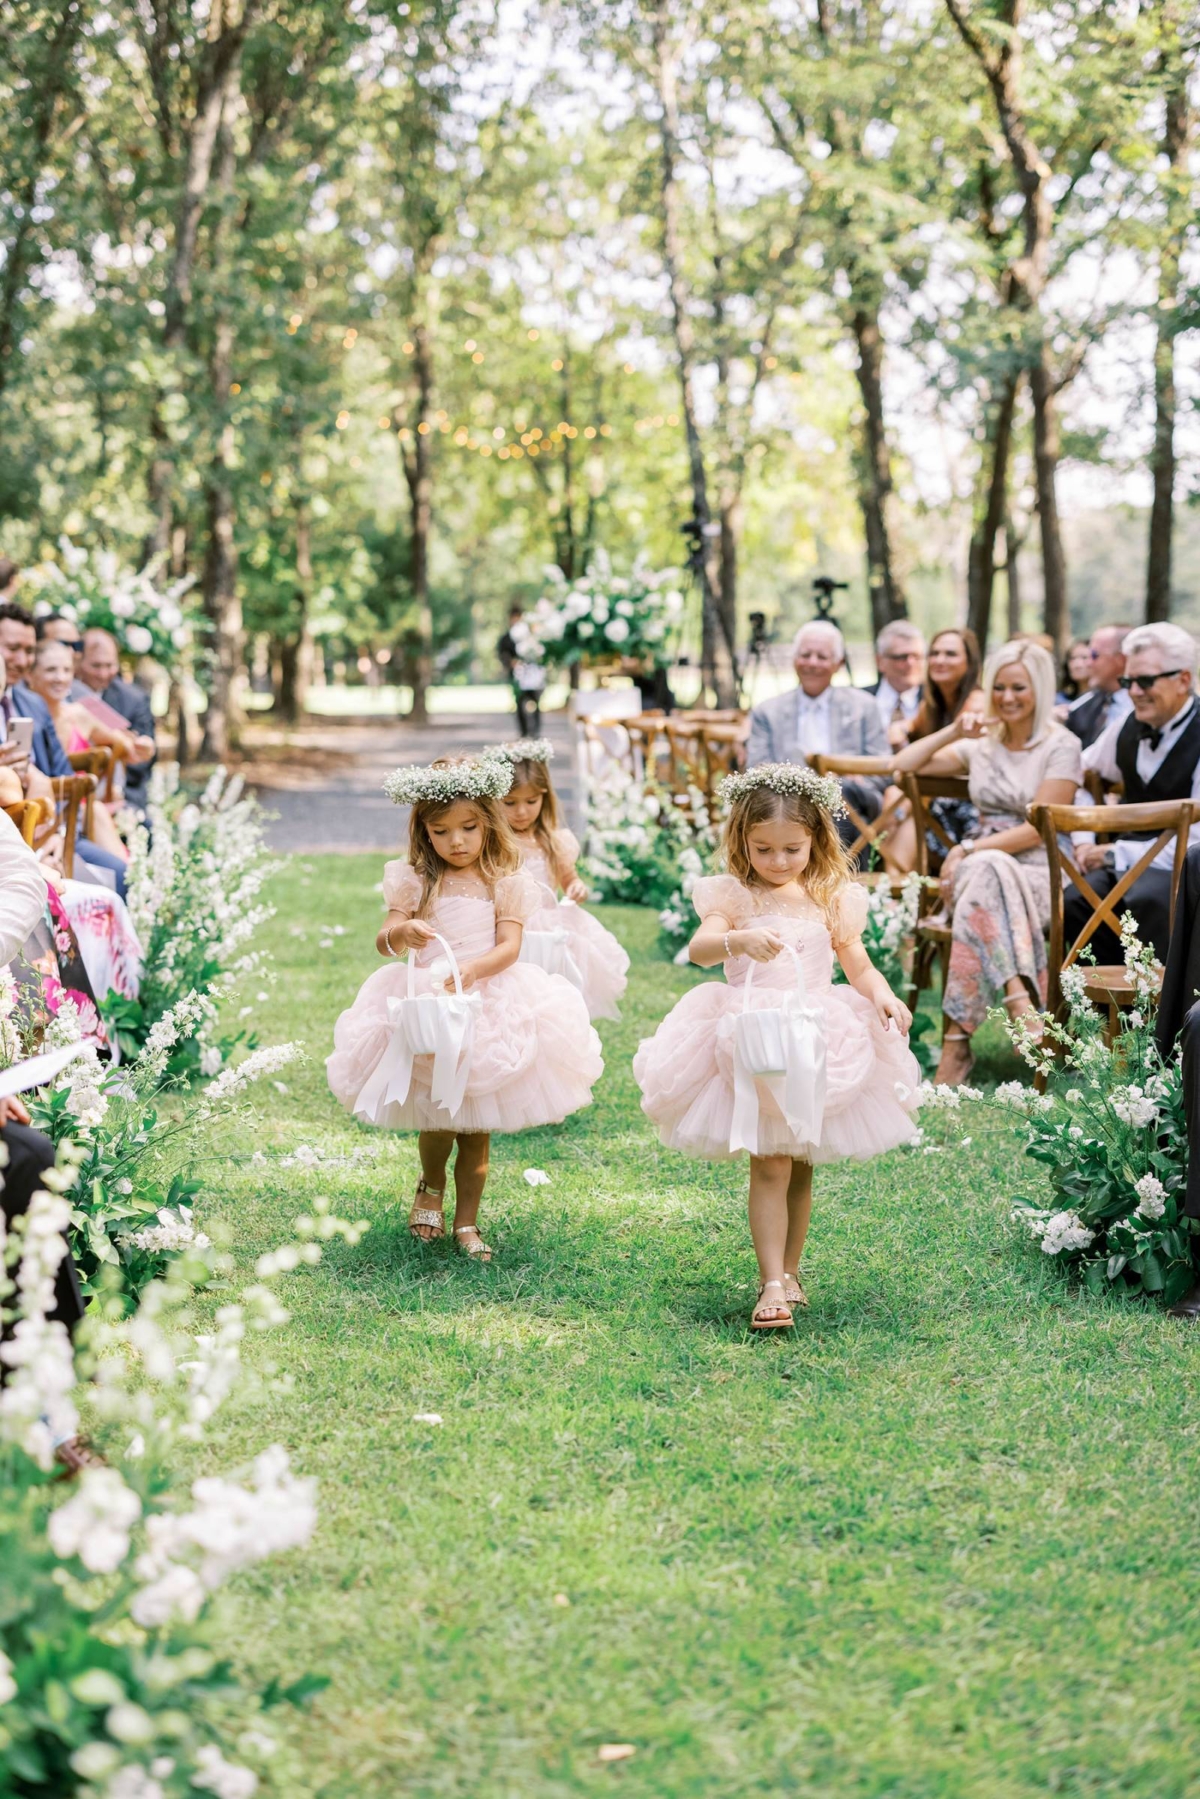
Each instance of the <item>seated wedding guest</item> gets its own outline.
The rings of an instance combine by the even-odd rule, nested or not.
[[[1071,642],[1066,652],[1060,673],[1060,682],[1055,701],[1060,704],[1070,704],[1087,693],[1091,671],[1090,664],[1089,642],[1085,639],[1077,638]]]
[[[31,762],[41,782],[30,776],[28,797],[43,797],[49,794],[48,780],[71,775],[73,771],[43,702],[25,683],[37,646],[33,616],[13,601],[0,602],[0,658],[4,672],[4,684],[0,691],[0,763]],[[126,897],[125,857],[80,836],[76,848],[76,878],[100,882]],[[17,758],[8,727],[13,718],[27,718],[33,722],[32,746],[27,758],[23,750]]]
[[[877,637],[875,648],[878,679],[873,689],[880,717],[892,748],[900,748],[908,740],[911,723],[921,704],[926,651],[924,636],[918,627],[906,620],[897,620],[884,627]]]
[[[1045,1004],[1047,978],[1046,933],[1049,924],[1050,880],[1046,851],[1025,813],[1031,804],[1071,804],[1082,776],[1079,742],[1053,720],[1055,673],[1053,657],[1039,645],[1023,639],[1000,647],[988,655],[983,674],[984,718],[965,708],[952,723],[901,751],[894,760],[900,772],[968,773],[970,798],[980,813],[977,835],[952,849],[943,866],[941,882],[952,925],[952,947],[943,1007],[943,1047],[935,1083],[962,1085],[974,1064],[969,1039],[1000,998],[1013,1018],[1035,1011]]]
[[[981,656],[977,638],[971,629],[954,627],[939,630],[930,642],[922,700],[910,726],[910,741],[915,742],[945,728],[967,710],[983,715],[984,700],[980,686]],[[940,797],[931,803],[930,812],[952,844],[974,834],[979,815],[971,801]],[[916,864],[917,847],[914,822],[906,815],[889,837],[884,853],[889,870],[901,874],[910,872]],[[930,832],[930,853],[939,858],[944,852],[942,841]],[[885,801],[892,799],[896,789],[888,789]]]
[[[119,645],[111,634],[100,627],[90,627],[84,631],[77,663],[77,680],[70,696],[74,700],[84,697],[84,691],[91,692],[126,720],[137,747],[137,757],[129,760],[125,767],[124,802],[138,809],[144,808],[148,793],[150,773],[156,757],[156,726],[148,692],[136,681],[123,678],[120,671]]]
[[[30,688],[45,704],[60,743],[68,756],[94,748],[111,748],[119,761],[126,762],[140,758],[145,748],[144,741],[127,732],[116,730],[94,718],[81,703],[68,698],[76,675],[74,652],[64,643],[45,637],[38,645],[28,679]],[[93,836],[103,847],[127,860],[128,852],[117,831],[108,808],[97,798],[93,803]]]
[[[1125,658],[1122,645],[1131,627],[1118,625],[1106,625],[1094,632],[1089,647],[1090,682],[1088,691],[1066,709],[1062,721],[1086,749],[1095,742],[1110,724],[1126,716],[1131,704],[1128,694],[1121,686],[1121,678],[1125,672]]]
[[[758,703],[751,712],[746,757],[747,768],[763,763],[804,762],[813,754],[884,757],[889,753],[887,735],[874,694],[850,685],[833,685],[835,675],[845,666],[846,652],[841,630],[828,621],[817,620],[801,626],[793,642],[793,663],[799,684],[795,690]],[[880,810],[885,783],[882,778],[846,778],[841,782],[846,795],[863,817],[874,818]]]
[[[1200,798],[1200,710],[1196,698],[1197,644],[1180,626],[1165,623],[1137,627],[1123,639],[1126,673],[1120,679],[1131,695],[1132,711],[1110,723],[1100,738],[1083,752],[1083,768],[1097,771],[1105,781],[1123,781],[1122,802],[1128,804]],[[1143,941],[1152,944],[1160,960],[1166,955],[1169,932],[1170,888],[1174,850],[1169,844],[1128,892],[1121,905],[1135,916]],[[1075,856],[1097,894],[1103,897],[1144,852],[1146,840],[1158,835],[1153,831],[1137,837],[1077,845]],[[1087,900],[1072,887],[1066,892],[1064,921],[1068,942],[1078,935],[1092,912]],[[1089,940],[1097,964],[1119,964],[1123,958],[1118,937],[1105,925]],[[1200,826],[1192,826],[1192,842],[1200,842]]]

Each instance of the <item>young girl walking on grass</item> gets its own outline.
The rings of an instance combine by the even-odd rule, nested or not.
[[[344,1108],[375,1126],[417,1131],[421,1172],[408,1222],[413,1236],[428,1243],[445,1237],[444,1195],[449,1161],[456,1144],[453,1242],[460,1251],[486,1263],[492,1255],[477,1227],[492,1134],[556,1123],[588,1104],[603,1067],[599,1042],[580,994],[565,979],[534,966],[516,968],[524,925],[545,903],[543,890],[521,871],[521,857],[500,805],[513,780],[510,761],[485,758],[398,769],[383,786],[394,803],[411,805],[408,858],[387,863],[383,882],[387,913],[375,945],[389,965],[372,973],[337,1022],[327,1072],[330,1088]],[[467,998],[451,1000],[445,1016],[458,1034],[447,1057],[414,1052],[407,995],[455,994],[460,985]],[[412,972],[396,960],[407,952]]]
[[[542,909],[528,922],[530,933],[565,932],[565,947],[579,975],[579,984],[591,1018],[619,1018],[618,1002],[626,989],[629,957],[615,937],[579,904],[588,898],[587,888],[575,870],[581,847],[573,834],[559,823],[558,805],[548,766],[554,750],[545,739],[523,739],[487,752],[511,761],[514,781],[502,804],[523,858],[525,870],[543,889]],[[560,889],[567,903],[558,904]]]
[[[749,1221],[761,1279],[750,1326],[758,1331],[790,1327],[794,1305],[808,1306],[798,1273],[811,1211],[813,1164],[875,1155],[913,1138],[920,1074],[906,1041],[912,1016],[871,964],[860,938],[867,914],[867,890],[855,882],[834,821],[844,808],[837,782],[798,765],[763,765],[725,780],[721,795],[731,803],[722,841],[726,874],[697,881],[691,898],[702,923],[690,943],[690,960],[704,968],[724,964],[725,982],[700,984],[684,996],[635,1055],[634,1074],[664,1144],[694,1156],[724,1160],[745,1146],[750,1152]],[[780,1037],[797,1066],[755,1073],[764,1060],[738,1016],[780,1008],[800,1024]],[[835,953],[850,987],[831,983]],[[758,1021],[768,1037],[771,1019]]]

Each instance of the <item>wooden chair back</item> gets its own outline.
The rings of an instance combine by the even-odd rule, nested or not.
[[[740,723],[704,722],[701,727],[704,755],[707,773],[707,790],[711,800],[722,778],[739,769],[745,740],[745,731]]]
[[[111,801],[115,794],[115,775],[117,759],[112,747],[94,747],[84,751],[69,753],[67,758],[73,771],[96,775],[98,784],[97,797],[105,802]],[[91,802],[89,802],[88,826],[91,827]]]
[[[846,847],[852,860],[873,849],[882,853],[889,837],[900,821],[897,815],[903,800],[902,790],[897,789],[895,796],[885,804],[875,819],[867,819],[846,797],[847,813],[857,836]],[[891,775],[892,764],[890,758],[815,754],[808,757],[809,764],[818,774],[888,780]]]
[[[708,774],[705,756],[702,725],[696,722],[680,720],[672,716],[665,720],[662,728],[667,750],[667,783],[673,793],[686,793],[691,787],[707,793]]]
[[[1,808],[16,826],[26,844],[33,848],[37,828],[42,820],[42,803],[38,800],[23,800],[5,805]]]
[[[911,806],[916,837],[915,871],[925,878],[935,875],[945,857],[954,846],[952,839],[932,811],[932,802],[942,798],[964,801],[969,800],[969,784],[967,775],[931,775],[918,772],[902,775],[900,784],[906,799]],[[931,853],[928,837],[933,836],[939,847],[937,853]]]
[[[1197,809],[1190,801],[1171,801],[1138,805],[1064,806],[1037,805],[1029,808],[1029,819],[1044,839],[1050,871],[1050,918],[1047,1010],[1052,1018],[1059,1018],[1064,1010],[1061,982],[1063,970],[1076,964],[1098,930],[1106,924],[1119,938],[1121,902],[1159,854],[1173,843],[1169,914],[1172,923],[1192,825]],[[1152,832],[1143,852],[1106,895],[1100,896],[1060,840],[1074,832],[1092,832],[1098,837],[1126,837]],[[1132,1003],[1132,990],[1123,966],[1085,964],[1088,997],[1108,1007],[1113,1025],[1119,1006]],[[1072,943],[1065,940],[1065,882],[1069,881],[1088,903],[1090,915]]]
[[[98,777],[90,773],[82,772],[66,777],[57,777],[52,780],[52,789],[61,809],[64,831],[63,872],[65,879],[73,878],[76,843],[80,833],[79,827],[81,811],[95,792]]]

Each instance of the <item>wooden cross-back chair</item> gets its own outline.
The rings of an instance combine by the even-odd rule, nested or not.
[[[64,878],[73,878],[76,844],[79,836],[88,834],[86,826],[90,815],[90,803],[97,785],[97,776],[87,772],[79,772],[67,777],[54,777],[51,782],[52,791],[60,807],[64,833],[64,841],[62,863]],[[80,833],[81,811],[84,817],[85,829]]]
[[[740,764],[745,738],[743,725],[739,722],[702,722],[701,729],[707,776],[707,788],[710,798],[714,796],[718,785],[725,776],[736,771]]]
[[[37,829],[44,816],[42,802],[36,799],[13,802],[0,807],[16,826],[24,841],[29,847],[33,847]]]
[[[931,809],[937,799],[969,800],[968,776],[909,773],[901,776],[901,788],[912,810],[916,842],[915,870],[923,879],[917,919],[911,993],[913,1006],[922,991],[931,986],[933,966],[940,965],[943,993],[946,986],[952,942],[952,928],[941,907],[940,893],[929,884],[955,843]],[[929,835],[933,836],[938,851],[931,851]]]
[[[115,798],[115,776],[117,761],[114,750],[110,747],[94,747],[84,751],[69,753],[67,758],[73,771],[96,775],[98,785],[95,797],[106,803]],[[91,824],[91,802],[89,802],[88,815],[89,831]]]
[[[1050,920],[1047,1012],[1052,1019],[1060,1021],[1066,1011],[1061,982],[1063,970],[1078,964],[1085,970],[1085,997],[1107,1011],[1109,1037],[1116,1035],[1120,1009],[1135,1004],[1135,991],[1123,965],[1095,965],[1079,959],[1101,926],[1107,925],[1119,938],[1122,901],[1158,855],[1173,844],[1169,915],[1172,923],[1192,824],[1198,809],[1188,800],[1137,805],[1069,806],[1040,805],[1029,808],[1029,819],[1043,837],[1050,869]],[[1063,849],[1060,839],[1074,832],[1092,832],[1097,837],[1128,837],[1151,833],[1142,854],[1105,895],[1099,895],[1072,855]],[[1091,913],[1071,945],[1066,944],[1064,876],[1087,902]]]
[[[662,730],[667,749],[667,784],[673,793],[686,793],[691,787],[707,793],[709,782],[702,727],[698,722],[677,719],[673,716],[664,720]]]
[[[845,847],[852,860],[876,850],[881,856],[892,831],[901,823],[900,810],[904,800],[901,790],[897,789],[895,797],[885,804],[875,819],[865,818],[842,789],[848,816],[856,835]],[[820,775],[892,780],[891,758],[862,756],[813,754],[808,757],[808,764]],[[891,874],[862,873],[857,878],[866,884],[877,885],[884,881],[892,883]]]

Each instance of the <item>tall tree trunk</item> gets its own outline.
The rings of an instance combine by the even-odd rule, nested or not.
[[[677,174],[679,151],[679,122],[675,64],[668,41],[668,12],[666,0],[658,0],[654,28],[658,95],[662,109],[661,129],[660,200],[664,263],[668,282],[698,548],[691,562],[702,602],[702,659],[706,683],[711,685],[721,706],[735,706],[737,694],[734,654],[734,611],[737,595],[724,589],[721,582],[719,527],[713,532],[704,453],[698,422],[694,385],[695,341],[682,265],[682,235]]]
[[[1173,506],[1176,469],[1175,430],[1177,404],[1175,359],[1181,254],[1190,206],[1187,179],[1188,156],[1194,125],[1186,73],[1181,71],[1178,81],[1168,93],[1162,149],[1168,161],[1166,176],[1167,198],[1159,254],[1154,367],[1155,429],[1151,463],[1153,494],[1149,525],[1146,600],[1146,622],[1162,622],[1170,617],[1173,543]]]
[[[298,627],[295,633],[281,640],[279,652],[279,677],[278,700],[280,715],[285,722],[294,725],[303,714],[312,677],[314,646],[308,627],[312,579],[311,543],[311,517],[307,500],[302,498],[296,503],[295,546],[296,598],[298,613]]]
[[[1023,540],[1017,536],[1010,517],[1006,517],[1004,526],[1005,542],[1005,556],[1007,636],[1011,641],[1022,630],[1022,598],[1020,578],[1019,555]]]
[[[895,568],[892,523],[895,501],[890,452],[884,421],[882,368],[883,350],[877,305],[856,307],[851,322],[858,353],[857,377],[864,413],[861,439],[856,456],[859,496],[866,536],[868,585],[873,632],[876,636],[890,621],[908,617],[906,597]]]
[[[205,497],[208,539],[201,590],[211,647],[209,692],[201,752],[202,759],[225,761],[237,737],[236,681],[242,665],[243,645],[242,610],[237,588],[238,562],[236,542],[233,475],[234,463],[234,432],[231,419],[225,416],[219,427],[206,481]],[[230,401],[233,326],[223,317],[216,324],[210,367],[213,405],[227,415]]]
[[[1056,492],[1056,473],[1061,454],[1056,391],[1044,348],[1042,354],[1029,372],[1033,404],[1033,431],[1035,476],[1044,583],[1043,629],[1052,638],[1059,653],[1065,652],[1069,628],[1066,573]]]
[[[986,651],[996,570],[996,540],[1005,516],[1009,458],[1018,382],[1017,370],[1006,376],[996,396],[987,408],[985,437],[976,506],[976,517],[970,544],[968,566],[968,624]]]
[[[417,648],[412,663],[413,700],[411,718],[418,725],[427,722],[428,689],[433,678],[433,631],[429,592],[428,560],[432,518],[432,419],[433,371],[431,342],[427,319],[422,317],[412,327],[413,350],[412,365],[417,385],[413,447],[403,453],[403,462],[410,500],[409,589],[417,617]]]

